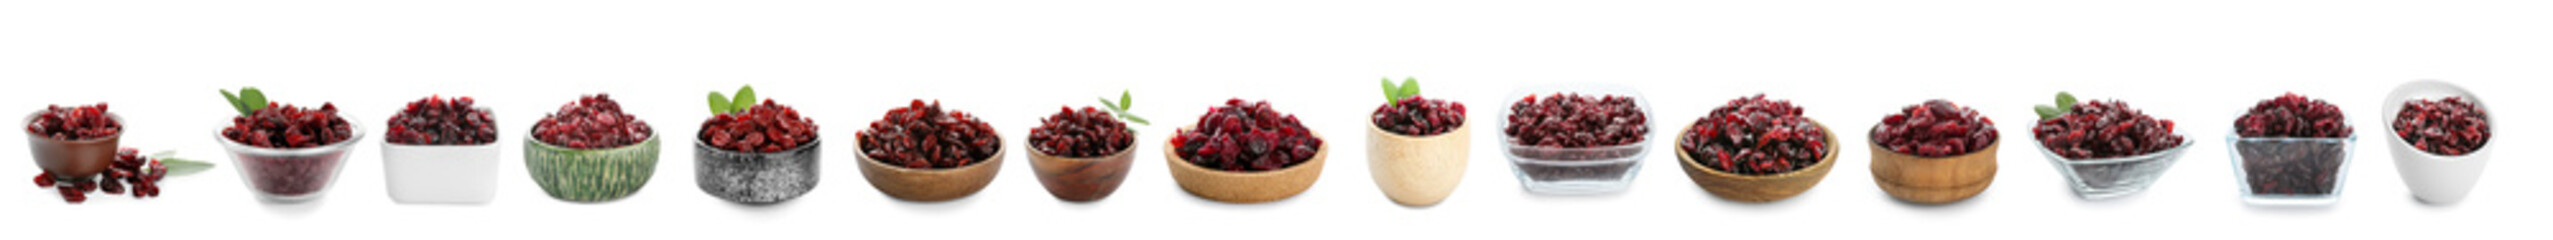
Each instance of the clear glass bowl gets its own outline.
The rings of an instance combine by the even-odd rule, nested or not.
[[[2099,159],[2070,160],[2049,150],[2034,137],[2032,141],[2033,147],[2046,156],[2067,180],[2077,196],[2084,199],[2097,200],[2119,197],[2137,193],[2152,185],[2187,149],[2194,145],[2196,141],[2187,139],[2185,132],[2175,129],[2173,135],[2184,136],[2184,140],[2180,145],[2157,152],[2134,156]]]
[[[1514,114],[1510,108],[1501,107],[1499,122],[1503,151],[1512,164],[1514,172],[1525,189],[1530,192],[1546,194],[1590,194],[1616,192],[1626,189],[1636,176],[1650,144],[1657,135],[1654,116],[1647,120],[1650,131],[1642,135],[1642,140],[1635,143],[1615,146],[1575,148],[1561,148],[1521,145],[1506,139],[1507,117]],[[1649,102],[1635,90],[1625,86],[1600,84],[1549,84],[1524,87],[1510,94],[1503,103],[1511,105],[1527,96],[1572,93],[1586,95],[1616,95],[1630,97],[1644,114],[1652,113]]]
[[[322,197],[345,165],[343,160],[366,133],[361,124],[352,124],[352,136],[340,142],[315,147],[291,149],[264,148],[248,145],[231,140],[216,131],[215,137],[232,156],[243,181],[260,199],[268,202],[285,203],[305,202]],[[350,123],[360,122],[348,117],[340,116]]]
[[[2246,203],[2265,205],[2325,205],[2337,202],[2346,180],[2349,160],[2352,154],[2350,150],[2356,139],[2354,136],[2343,138],[2245,138],[2236,133],[2228,133],[2229,149],[2238,187]],[[2322,165],[2302,165],[2309,163],[2326,163]]]

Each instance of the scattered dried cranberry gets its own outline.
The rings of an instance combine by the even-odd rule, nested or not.
[[[1372,122],[1381,129],[1398,134],[1416,136],[1431,136],[1445,133],[1462,126],[1466,121],[1466,109],[1463,104],[1439,99],[1428,99],[1418,96],[1413,96],[1378,108],[1372,115]]]
[[[1313,137],[1294,115],[1278,112],[1265,101],[1249,102],[1239,99],[1231,99],[1221,106],[1210,107],[1209,112],[1199,118],[1195,129],[1180,129],[1172,141],[1180,157],[1201,167],[1234,172],[1251,172],[1277,170],[1306,162],[1318,153],[1323,140]]]
[[[2262,101],[2252,108],[2235,123],[2237,131],[2242,137],[2313,138],[2339,138],[2351,135],[2353,130],[2344,119],[2342,111],[2336,106],[2321,100],[2307,98],[2292,92],[2276,98]]]
[[[159,189],[156,182],[163,178],[168,171],[164,165],[158,160],[139,155],[138,150],[127,148],[119,149],[108,170],[95,175],[83,176],[57,176],[50,172],[43,172],[36,176],[35,180],[39,187],[55,187],[60,196],[68,203],[84,203],[89,192],[101,190],[108,194],[129,194],[136,198],[154,197],[159,195]]]
[[[120,122],[108,116],[106,102],[93,105],[79,106],[64,108],[57,105],[48,107],[44,112],[40,113],[27,124],[28,132],[34,135],[62,141],[97,139],[117,135],[122,130]]]
[[[2034,129],[2035,138],[2049,150],[2071,160],[2083,160],[2133,156],[2157,152],[2175,147],[2182,143],[2183,137],[2173,133],[2174,123],[2169,120],[2158,120],[2130,107],[2125,102],[2096,100],[2072,106],[2071,112],[2055,118],[2041,120]]]
[[[1792,172],[1815,164],[1823,158],[1828,146],[1825,131],[1803,115],[1804,110],[1785,100],[1768,100],[1761,94],[1732,100],[1699,119],[1681,136],[1680,147],[1699,165],[1725,172],[1748,175],[1765,175]]]
[[[623,147],[645,141],[652,136],[652,128],[643,121],[623,112],[619,104],[609,98],[609,94],[597,94],[582,97],[577,101],[568,104],[537,122],[533,131],[536,138],[545,143],[575,149],[597,149]]]
[[[1646,121],[1646,115],[1632,98],[1622,96],[1608,95],[1600,97],[1570,93],[1562,93],[1543,98],[1528,96],[1512,105],[1505,133],[1509,141],[1516,144],[1549,147],[1573,148],[1627,145],[1644,141],[1649,130]]]
[[[818,127],[809,119],[801,116],[792,108],[768,99],[761,103],[739,112],[720,114],[703,123],[699,138],[714,148],[745,152],[777,152],[793,149],[816,140]]]
[[[222,135],[229,139],[246,145],[264,148],[306,148],[332,144],[348,140],[354,135],[352,124],[337,115],[337,109],[329,102],[317,110],[274,103],[268,103],[267,107],[255,111],[248,116],[234,117],[234,124],[224,129]]]
[[[1991,120],[1972,109],[1943,100],[1929,100],[1922,104],[1905,107],[1899,113],[1886,116],[1878,128],[1873,129],[1872,135],[1877,144],[1894,152],[1927,157],[1946,157],[1984,150],[1998,139],[1999,133]]]
[[[1112,155],[1133,145],[1134,137],[1125,123],[1117,119],[1110,113],[1091,107],[1085,107],[1078,110],[1065,106],[1061,111],[1041,120],[1041,126],[1031,129],[1028,143],[1041,153],[1057,156],[1076,158],[1092,158]]]
[[[886,164],[911,168],[939,169],[960,167],[987,160],[999,150],[1001,143],[994,129],[990,125],[963,111],[944,111],[936,101],[926,104],[917,98],[909,106],[892,109],[880,120],[871,124],[869,128],[856,134],[863,152],[869,157]]]
[[[2396,135],[2416,148],[2434,154],[2450,156],[2458,156],[2467,154],[2479,149],[2489,141],[2492,135],[2486,112],[2462,97],[2448,97],[2440,100],[2429,100],[2425,99],[2406,102],[2398,114],[2392,126]]]
[[[389,119],[388,126],[387,141],[398,144],[421,145],[477,145],[490,143],[496,140],[497,126],[489,112],[473,106],[475,101],[468,97],[448,99],[437,96],[410,102],[400,113]]]

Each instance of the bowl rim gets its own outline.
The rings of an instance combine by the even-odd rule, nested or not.
[[[240,153],[262,155],[309,155],[343,151],[361,141],[366,134],[366,129],[354,117],[343,114],[337,114],[338,119],[347,121],[352,135],[346,139],[335,143],[303,148],[268,148],[252,146],[232,140],[222,135],[220,130],[214,131],[213,136],[228,150],[234,153]],[[227,129],[228,125],[224,125],[223,129]]]
[[[1185,170],[1215,175],[1246,177],[1255,177],[1284,175],[1299,171],[1315,161],[1325,161],[1326,155],[1333,144],[1315,130],[1306,127],[1305,131],[1316,139],[1322,140],[1322,144],[1316,148],[1315,156],[1305,161],[1278,169],[1262,171],[1232,172],[1205,168],[1188,161],[1178,155],[1175,141],[1165,139],[1165,158],[1175,163],[1174,171]],[[1186,131],[1196,126],[1192,124],[1178,129],[1180,131]]]
[[[661,134],[650,134],[649,138],[642,141],[624,146],[609,148],[583,149],[576,149],[553,145],[540,141],[538,138],[529,136],[533,133],[526,132],[525,146],[537,149],[559,152],[592,152],[615,151],[620,151],[636,149],[643,146],[660,141]]]
[[[1683,141],[1682,133],[1689,133],[1692,126],[1688,124],[1684,130],[1679,132],[1674,149],[1682,166],[1689,169],[1696,169],[1715,176],[1740,180],[1760,180],[1783,179],[1802,176],[1812,169],[1834,165],[1837,160],[1840,149],[1836,147],[1827,147],[1824,155],[1819,162],[1807,167],[1796,169],[1792,171],[1767,175],[1750,175],[1730,173],[1698,164],[1697,159],[1689,159],[1688,152],[1681,147]],[[1809,119],[1811,123],[1820,127],[1822,138],[1831,143],[1837,140],[1831,129],[1813,119]]]
[[[881,167],[885,170],[900,173],[952,173],[996,164],[1006,157],[1007,148],[996,147],[995,152],[983,159],[977,159],[969,164],[956,167],[944,168],[911,168],[895,165],[890,165],[868,156],[865,150],[854,153],[855,159],[861,162],[863,167]],[[862,149],[861,143],[854,141],[854,149]],[[1001,142],[1007,141],[996,137],[994,141]]]
[[[1440,133],[1435,135],[1419,136],[1408,135],[1390,131],[1380,128],[1380,126],[1369,121],[1365,124],[1370,132],[1380,133],[1383,136],[1399,140],[1411,141],[1412,140],[1426,140],[1441,139],[1458,131],[1467,131],[1471,126],[1471,121],[1467,119],[1464,123],[1451,130],[1444,133]]]
[[[2386,101],[2380,106],[2383,116],[2398,116],[2401,110],[2400,106],[2414,100],[2439,99],[2437,98],[2412,98],[2406,95],[2415,87],[2434,88],[2456,93],[2454,97],[2461,97],[2472,102],[2476,109],[2489,112],[2490,108],[2478,95],[2467,89],[2449,82],[2432,79],[2420,79],[2399,85],[2387,94]],[[2460,161],[2473,156],[2477,152],[2484,152],[2495,145],[2487,141],[2481,146],[2463,155],[2441,155],[2411,146],[2392,127],[2396,118],[2383,117],[2378,119],[2384,126],[2383,130],[2391,141],[2388,145],[2392,145],[2407,149],[2431,160],[2446,161]],[[2485,115],[2483,119],[2487,122],[2498,122],[2497,117],[2490,115]],[[2496,131],[2497,124],[2485,126],[2487,131]]]
[[[2078,160],[2064,157],[2053,152],[2037,141],[2033,141],[2033,148],[2047,156],[2053,161],[2068,165],[2089,165],[2162,160],[2161,156],[2176,155],[2194,146],[2197,141],[2188,139],[2184,133],[2184,138],[2181,143],[2173,147],[2154,152],[2137,155],[2103,158]],[[2175,134],[2181,134],[2180,130],[2175,129]]]
[[[27,136],[33,139],[41,139],[45,141],[65,143],[102,143],[107,141],[119,139],[122,134],[128,132],[129,128],[128,124],[117,114],[108,111],[106,116],[118,124],[118,131],[114,134],[109,136],[89,139],[69,140],[60,140],[38,135],[33,132],[26,132]],[[38,110],[31,113],[21,121],[29,123],[43,114],[46,110]]]
[[[1121,149],[1117,149],[1112,154],[1097,157],[1083,158],[1067,157],[1048,154],[1036,148],[1034,143],[1029,143],[1034,139],[1024,139],[1022,143],[1021,147],[1026,148],[1033,158],[1031,159],[1044,158],[1074,161],[1096,161],[1099,159],[1108,159],[1128,154],[1136,150],[1141,141],[1132,141]],[[1131,126],[1125,130],[1132,137],[1140,140],[1140,137]],[[1031,128],[1032,136],[1039,128]]]
[[[799,146],[775,152],[748,152],[731,150],[709,146],[707,141],[700,141],[695,138],[694,145],[696,150],[700,150],[704,149],[713,152],[728,154],[772,154],[788,152],[794,152],[820,146],[823,141],[822,135],[817,135],[817,137],[799,145]]]
[[[1898,152],[1894,150],[1879,146],[1876,140],[1877,131],[1881,126],[1875,123],[1866,134],[1866,144],[1875,148],[1882,152],[1899,155],[1910,156],[1917,159],[1939,159],[1962,158],[1987,153],[1984,149],[1973,150],[1965,153],[1954,155],[1937,157],[1923,156],[1914,154]],[[1998,135],[1989,142],[1989,146],[1999,146],[2003,135],[1998,128],[1993,130]],[[2185,144],[2189,141],[2184,139]]]

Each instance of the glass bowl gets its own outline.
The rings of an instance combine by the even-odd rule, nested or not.
[[[1530,192],[1546,194],[1590,194],[1616,192],[1626,189],[1635,177],[1647,152],[1648,146],[1657,136],[1653,119],[1645,122],[1651,131],[1642,134],[1642,140],[1631,144],[1597,147],[1563,148],[1522,145],[1506,139],[1505,129],[1512,124],[1506,118],[1513,115],[1512,108],[1502,107],[1499,122],[1503,151],[1512,164],[1513,170],[1523,187]],[[1625,86],[1601,84],[1549,84],[1523,87],[1509,95],[1504,102],[1512,105],[1528,96],[1567,93],[1598,95],[1619,95],[1631,98],[1644,114],[1652,113],[1649,102],[1637,91]]]
[[[2335,138],[2262,138],[2242,137],[2237,133],[2228,133],[2229,149],[2238,187],[2246,203],[2264,205],[2327,205],[2337,201],[2344,185],[2355,137]],[[2320,165],[2305,165],[2312,163],[2323,163]]]
[[[2046,156],[2070,184],[2071,188],[2078,197],[2089,200],[2097,200],[2121,197],[2139,192],[2150,186],[2189,148],[2197,142],[2186,138],[2188,134],[2175,128],[2173,135],[2184,136],[2184,141],[2177,146],[2153,153],[2133,156],[2098,159],[2072,160],[2057,154],[2050,150],[2033,136],[2033,147]]]
[[[268,202],[287,203],[305,202],[322,197],[345,165],[343,160],[367,132],[352,117],[338,116],[350,122],[352,130],[351,136],[339,142],[308,148],[284,149],[256,147],[228,139],[216,131],[214,136],[232,156],[243,181],[260,199]]]

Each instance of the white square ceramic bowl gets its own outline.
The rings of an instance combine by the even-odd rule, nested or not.
[[[439,146],[431,145],[412,145],[385,143],[382,150],[388,192],[394,201],[405,204],[467,204],[484,203],[494,199],[500,149],[497,144]]]

